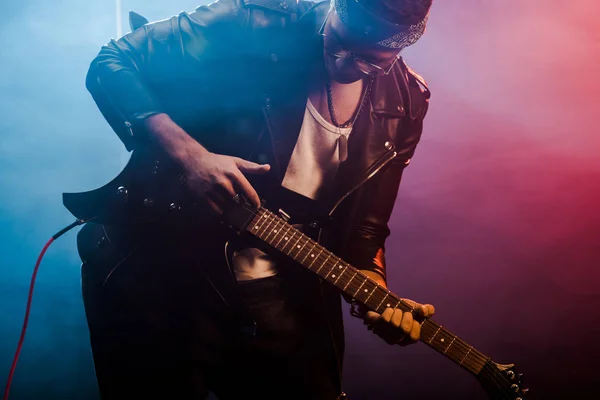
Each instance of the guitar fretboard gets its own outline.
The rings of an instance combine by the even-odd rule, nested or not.
[[[261,207],[246,229],[252,234],[335,286],[349,296],[374,311],[381,313],[388,307],[398,308],[404,311],[411,311],[411,306],[399,297],[332,253],[315,241],[292,226],[276,215]],[[420,340],[475,375],[479,374],[489,358],[432,320],[428,319],[422,323]]]

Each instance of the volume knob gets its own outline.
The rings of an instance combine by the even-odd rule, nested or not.
[[[123,202],[127,202],[128,196],[128,191],[126,187],[122,186],[121,186],[117,188],[117,195]]]

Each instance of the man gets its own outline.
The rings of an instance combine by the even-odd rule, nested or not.
[[[141,27],[104,47],[90,67],[86,83],[99,108],[129,150],[155,149],[177,165],[190,191],[217,217],[179,229],[146,229],[116,224],[87,224],[78,237],[82,266],[83,293],[99,387],[103,399],[156,397],[179,399],[203,398],[211,390],[221,399],[255,398],[272,399],[336,399],[342,397],[343,330],[339,291],[253,240],[229,240],[227,264],[223,249],[229,237],[217,220],[235,194],[242,194],[257,208],[262,197],[293,215],[290,223],[321,228],[321,243],[380,284],[386,286],[384,243],[400,180],[420,138],[429,93],[421,79],[406,67],[398,53],[422,36],[432,0],[337,0],[333,4],[268,0],[220,0],[194,11]],[[433,306],[413,303],[413,313],[389,307],[381,315],[352,307],[368,327],[390,344],[413,344],[419,337],[420,321],[434,313]]]

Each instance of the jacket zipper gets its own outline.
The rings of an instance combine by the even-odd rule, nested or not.
[[[376,162],[372,164],[371,171],[364,174],[362,179],[339,199],[334,205],[328,214],[330,218],[339,206],[344,200],[372,178],[384,167],[396,157],[398,153],[395,150],[395,145],[391,142],[386,142],[387,152],[379,158]]]

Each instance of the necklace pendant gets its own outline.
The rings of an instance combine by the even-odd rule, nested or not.
[[[338,149],[339,159],[341,163],[345,162],[347,160],[348,156],[348,140],[346,135],[340,135],[338,139]]]

